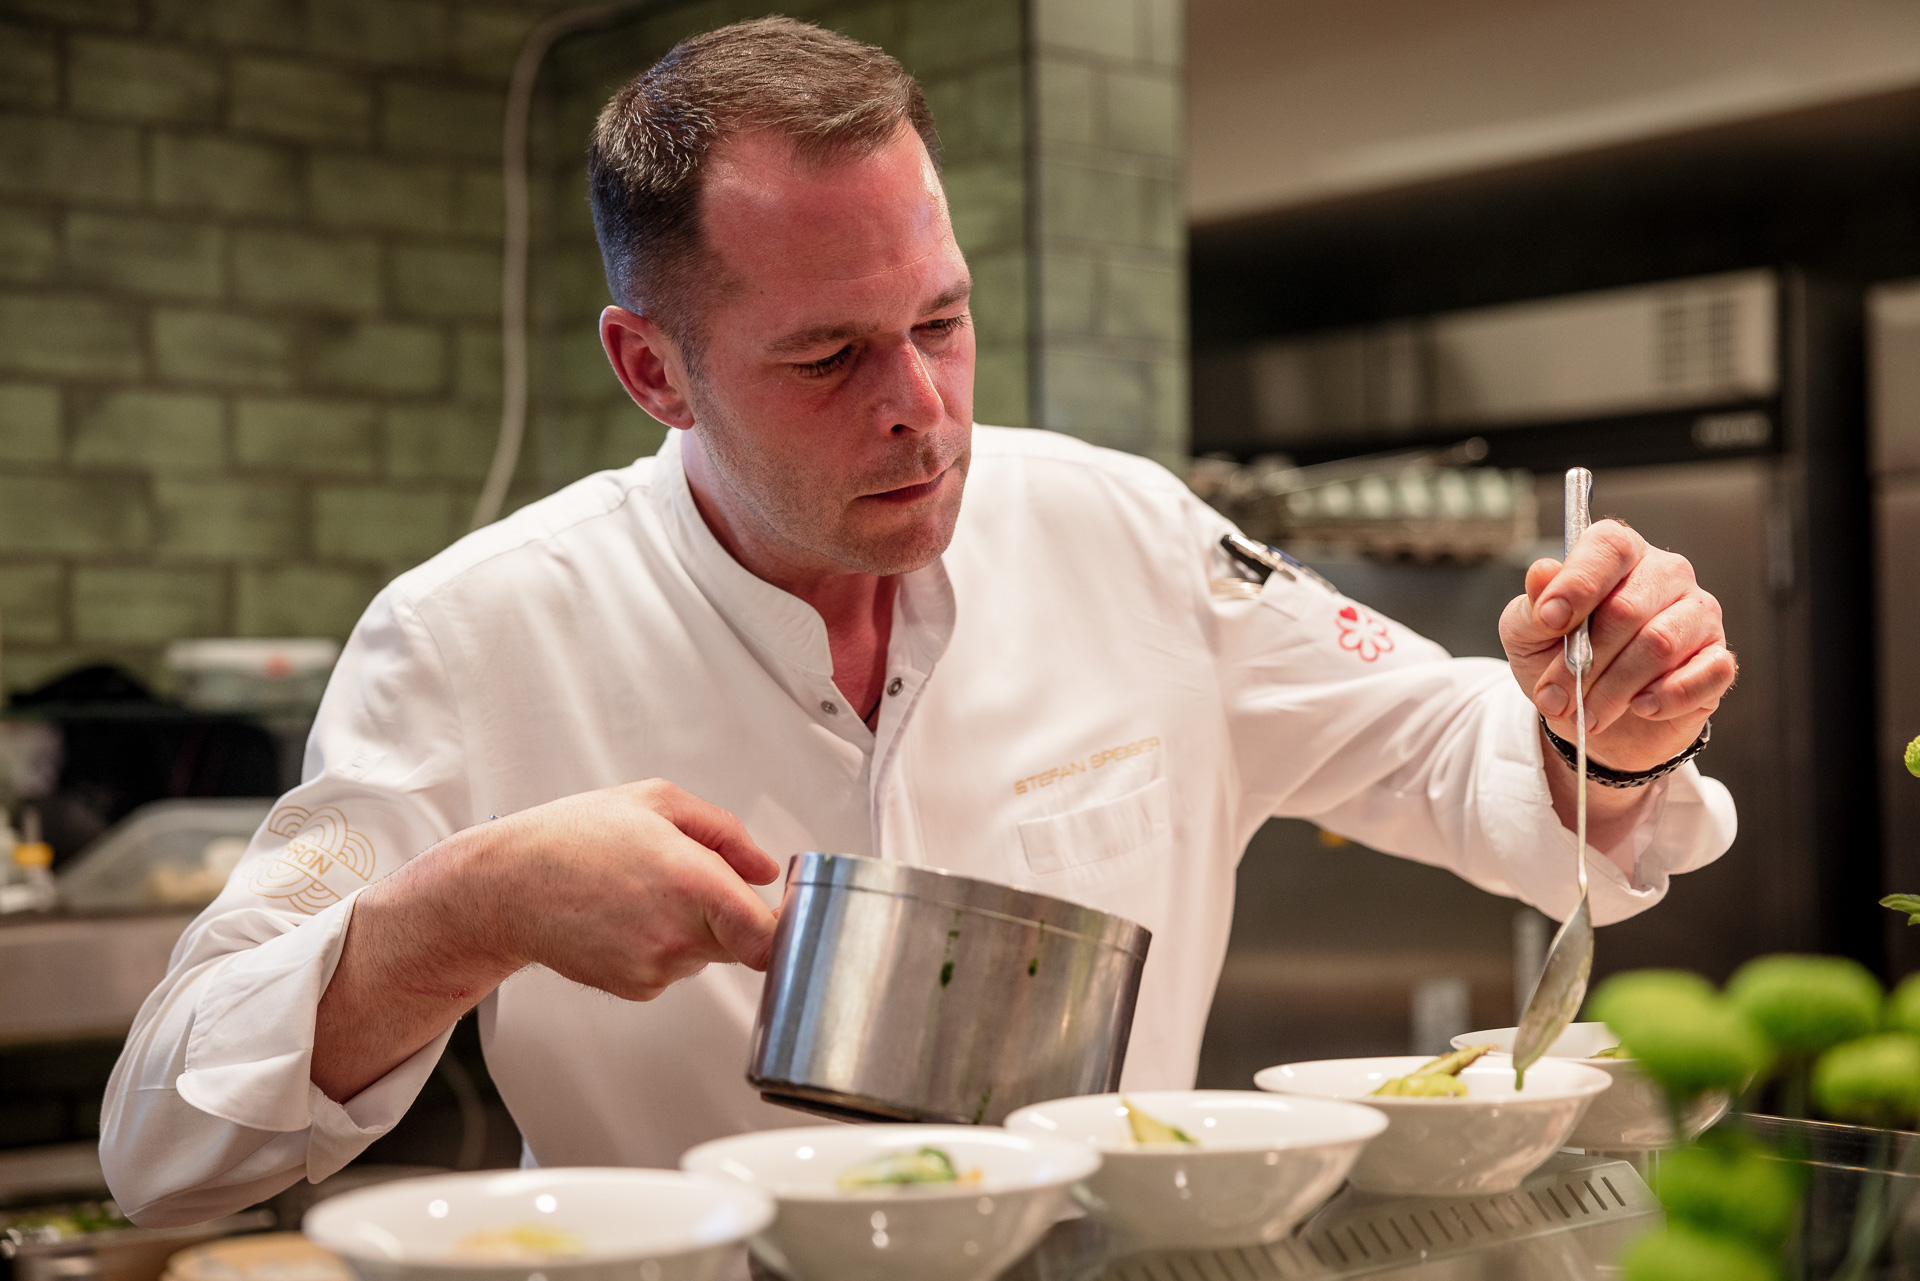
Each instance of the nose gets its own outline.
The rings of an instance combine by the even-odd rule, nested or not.
[[[903,337],[887,346],[880,371],[880,394],[875,405],[875,414],[893,435],[918,434],[935,429],[944,418],[944,401],[928,367],[926,357],[910,338]]]

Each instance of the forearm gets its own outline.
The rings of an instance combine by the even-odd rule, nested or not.
[[[1601,851],[1620,854],[1630,860],[1630,843],[1626,840],[1647,815],[1656,788],[1652,786],[1625,789],[1599,786],[1590,783],[1587,788],[1587,839],[1590,846]],[[1575,773],[1540,731],[1539,736],[1545,774],[1556,814],[1569,831],[1575,830],[1578,787]],[[1617,857],[1615,862],[1630,878],[1634,872],[1633,866],[1620,864]]]
[[[361,893],[355,902],[338,963],[317,1008],[310,1079],[335,1102],[347,1101],[435,1039],[524,963],[491,923],[490,904],[499,900],[488,858],[495,834],[484,826],[457,833]]]

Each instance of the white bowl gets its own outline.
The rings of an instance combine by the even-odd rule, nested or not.
[[[1663,1092],[1632,1059],[1592,1058],[1593,1053],[1618,1045],[1620,1038],[1601,1022],[1574,1023],[1544,1052],[1547,1058],[1575,1060],[1607,1073],[1614,1085],[1592,1103],[1564,1145],[1590,1151],[1645,1151],[1673,1146],[1672,1128]],[[1720,1119],[1730,1106],[1728,1094],[1717,1091],[1701,1095],[1687,1104],[1680,1115],[1685,1139],[1691,1140]],[[1453,1046],[1492,1045],[1503,1053],[1510,1051],[1517,1028],[1504,1028],[1466,1033],[1453,1039]]]
[[[1102,1165],[1084,1185],[1083,1201],[1104,1221],[1121,1251],[1216,1248],[1265,1243],[1280,1239],[1338,1188],[1367,1142],[1386,1128],[1386,1119],[1376,1110],[1354,1104],[1245,1091],[1144,1091],[1125,1096],[1134,1106],[1196,1138],[1197,1146],[1135,1144],[1118,1094],[1077,1097],[1035,1104],[1014,1112],[1005,1122],[1011,1131],[1070,1139],[1098,1149]]]
[[[1592,1099],[1608,1088],[1612,1078],[1595,1068],[1561,1060],[1546,1060],[1529,1069],[1524,1093],[1516,1093],[1510,1059],[1483,1059],[1458,1074],[1468,1091],[1466,1098],[1373,1097],[1371,1092],[1387,1080],[1409,1074],[1431,1060],[1426,1056],[1394,1056],[1295,1063],[1264,1069],[1254,1077],[1257,1087],[1271,1092],[1355,1101],[1381,1111],[1389,1121],[1387,1130],[1369,1144],[1348,1176],[1355,1186],[1369,1192],[1420,1195],[1472,1195],[1510,1191],[1564,1143]]]
[[[363,1281],[523,1281],[542,1274],[551,1281],[712,1281],[737,1254],[739,1243],[774,1219],[774,1203],[763,1193],[732,1182],[661,1170],[555,1169],[459,1174],[399,1180],[340,1195],[315,1205],[303,1219],[303,1232],[317,1244],[342,1256]],[[461,1246],[477,1233],[509,1230],[524,1226],[568,1234],[579,1247],[581,1256],[539,1261],[489,1262],[461,1259]]]
[[[995,1127],[902,1125],[799,1127],[742,1135],[702,1144],[683,1155],[682,1168],[701,1174],[734,1179],[762,1190],[778,1201],[777,1219],[749,1243],[756,1256],[798,1281],[984,1281],[997,1276],[1033,1247],[1071,1202],[1071,1187],[1097,1170],[1101,1156],[1084,1145],[1012,1133]],[[939,1147],[964,1171],[979,1171],[977,1182],[842,1192],[835,1185],[843,1171],[891,1152],[909,1152],[924,1147]]]

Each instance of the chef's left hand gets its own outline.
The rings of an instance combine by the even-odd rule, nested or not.
[[[1696,582],[1691,564],[1682,556],[1655,548],[1624,523],[1609,518],[1593,524],[1565,564],[1544,558],[1528,568],[1525,595],[1514,598],[1503,613],[1499,630],[1515,677],[1558,736],[1574,739],[1572,677],[1563,660],[1562,639],[1589,615],[1594,662],[1585,681],[1589,755],[1598,763],[1627,772],[1651,768],[1688,748],[1734,681],[1738,665],[1727,646],[1719,603]]]

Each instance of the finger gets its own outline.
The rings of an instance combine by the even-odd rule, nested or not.
[[[1631,706],[1634,713],[1647,720],[1666,721],[1716,710],[1725,694],[1734,685],[1738,670],[1737,658],[1722,644],[1713,644],[1703,649],[1680,668],[1650,683],[1632,699]]]
[[[1525,576],[1525,596],[1529,603],[1537,602],[1541,594],[1562,567],[1562,562],[1549,558],[1541,558],[1530,565]]]
[[[706,923],[714,938],[731,958],[755,970],[765,970],[770,957],[777,917],[759,898],[737,880],[717,879],[704,903]]]
[[[684,834],[720,856],[740,877],[753,884],[767,884],[779,879],[782,865],[754,842],[739,819],[729,812],[663,780],[655,780],[649,783],[655,808]]]
[[[1560,570],[1535,599],[1535,625],[1555,636],[1564,635],[1589,614],[1630,574],[1649,549],[1644,539],[1624,523],[1609,518],[1593,525],[1575,547]]]
[[[1680,598],[1645,621],[1627,643],[1618,647],[1603,668],[1596,645],[1596,672],[1589,685],[1586,700],[1590,728],[1603,730],[1628,711],[1630,702],[1648,685],[1681,668],[1706,647],[1725,641],[1718,605],[1704,593],[1694,592]]]
[[[1651,621],[1689,597],[1705,604],[1713,613],[1713,637],[1696,639],[1678,650],[1667,667],[1676,666],[1709,639],[1725,639],[1718,620],[1718,602],[1698,587],[1686,558],[1652,548],[1589,617],[1593,664],[1587,677],[1588,711],[1598,725],[1619,716],[1619,706],[1602,710],[1591,698],[1600,681]],[[1565,665],[1560,641],[1549,639],[1538,653],[1548,661],[1536,678],[1533,692],[1536,705],[1550,720],[1571,716],[1572,678]],[[1643,669],[1631,688],[1614,692],[1621,703],[1660,672]]]
[[[1645,626],[1689,597],[1709,603],[1717,614],[1718,604],[1697,586],[1690,563],[1683,557],[1655,549],[1650,551],[1627,577],[1592,613],[1589,620],[1594,662],[1590,685],[1638,639]],[[1676,666],[1698,646],[1678,652],[1669,666]]]

